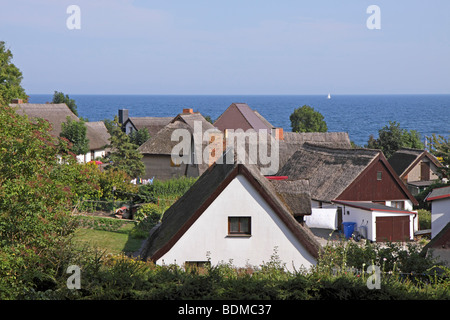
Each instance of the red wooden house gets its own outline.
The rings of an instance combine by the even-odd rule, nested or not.
[[[377,235],[376,223],[378,218],[380,225],[383,217],[389,217],[396,236],[383,233],[383,239],[398,240],[411,239],[417,226],[416,212],[411,212],[413,205],[418,205],[417,201],[402,182],[380,150],[362,149],[344,149],[321,146],[310,143],[306,143],[292,156],[278,173],[291,179],[309,179],[313,211],[315,207],[318,214],[321,208],[336,208],[336,215],[327,218],[334,219],[336,228],[340,228],[342,223],[348,221],[356,222],[357,226],[366,224],[372,241],[381,240]],[[408,222],[408,227],[404,228],[405,218]],[[398,233],[398,228],[404,229]]]

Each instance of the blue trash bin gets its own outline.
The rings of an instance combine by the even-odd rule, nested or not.
[[[356,225],[356,222],[343,222],[344,236],[348,239],[351,238],[353,232]]]

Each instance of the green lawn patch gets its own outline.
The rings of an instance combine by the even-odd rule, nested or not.
[[[113,219],[111,218],[87,217],[84,216],[79,218],[80,220],[80,226],[76,231],[74,235],[74,242],[81,247],[87,245],[94,248],[114,254],[131,253],[139,250],[143,239],[133,235],[133,230],[135,226],[134,221]]]

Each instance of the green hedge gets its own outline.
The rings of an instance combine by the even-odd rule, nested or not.
[[[225,263],[200,269],[191,269],[187,270],[175,265],[160,266],[124,256],[115,256],[103,255],[95,251],[66,256],[63,265],[78,264],[82,270],[81,290],[68,290],[66,284],[68,275],[63,273],[46,275],[45,279],[52,279],[47,286],[45,282],[28,286],[14,292],[9,298],[22,299],[101,299],[105,300],[128,299],[155,299],[159,300],[174,299],[259,300],[263,299],[286,300],[356,300],[360,299],[391,300],[418,299],[423,300],[450,299],[450,269],[440,268],[442,273],[438,275],[433,267],[425,270],[420,274],[405,275],[400,269],[389,269],[387,262],[382,266],[381,285],[380,289],[371,289],[367,287],[368,274],[350,271],[352,256],[362,252],[342,251],[340,246],[332,248],[326,256],[322,257],[316,267],[309,271],[287,272],[275,253],[268,263],[252,269],[235,269],[231,263]],[[386,262],[382,257],[388,253],[401,253],[402,250],[391,247],[388,251],[376,252],[381,261]],[[368,252],[374,248],[362,248]],[[330,264],[331,259],[337,259]]]

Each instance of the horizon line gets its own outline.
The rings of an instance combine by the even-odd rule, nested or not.
[[[231,93],[225,94],[213,94],[191,93],[187,94],[169,93],[70,93],[72,95],[93,95],[91,96],[98,95],[123,96],[129,95],[127,96],[327,96],[329,93],[318,94],[320,93],[311,94],[313,93],[303,94],[299,93],[285,94],[280,93],[268,94],[258,94],[250,93],[246,94],[242,93],[230,94]],[[450,93],[340,93],[332,94],[330,93],[331,96],[346,96],[351,95],[355,96],[360,95],[370,95],[374,96],[379,95],[379,96],[384,95],[450,95]],[[49,95],[51,96],[55,93],[27,93],[27,95]],[[57,92],[63,92],[62,90]],[[64,94],[69,94],[65,92],[64,92]]]

